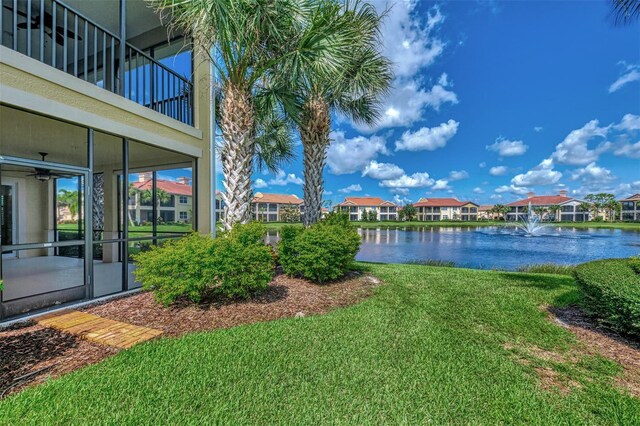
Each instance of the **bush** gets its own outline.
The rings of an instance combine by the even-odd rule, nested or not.
[[[344,276],[351,266],[360,247],[361,239],[357,232],[348,221],[348,215],[345,223],[340,214],[330,215],[324,220],[307,229],[288,227],[283,228],[278,246],[278,257],[285,273],[291,276],[306,278],[319,283],[330,281]]]
[[[152,290],[157,300],[166,306],[180,298],[185,297],[195,302],[199,302],[209,293],[231,298],[238,297],[245,298],[255,292],[265,289],[273,277],[274,262],[270,248],[265,245],[263,241],[266,232],[263,225],[256,223],[245,225],[237,225],[230,231],[215,239],[194,233],[177,240],[167,241],[163,246],[153,247],[148,251],[133,255],[137,266],[134,274],[145,290]]]
[[[584,295],[586,310],[601,322],[619,332],[640,338],[640,276],[634,268],[633,261],[628,259],[609,259],[582,264],[576,267],[574,275]]]

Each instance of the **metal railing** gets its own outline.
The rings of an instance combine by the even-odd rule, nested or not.
[[[119,37],[58,0],[0,0],[2,4],[0,11],[0,44],[89,82],[184,123],[193,125],[193,86],[192,82],[128,43],[125,43],[124,58],[121,53]]]

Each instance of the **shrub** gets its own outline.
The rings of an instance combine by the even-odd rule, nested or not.
[[[633,261],[626,259],[609,259],[582,264],[576,267],[574,275],[584,295],[585,305],[586,310],[601,322],[617,331],[640,338],[640,275],[633,268]]]
[[[215,239],[194,233],[177,240],[167,241],[164,245],[150,248],[151,250],[133,255],[137,266],[134,274],[145,290],[152,290],[157,300],[166,306],[180,298],[185,297],[195,302],[200,302],[209,292],[231,298],[238,297],[247,297],[252,293],[266,288],[273,276],[274,262],[270,248],[265,245],[263,241],[265,230],[262,224],[253,223],[248,225],[237,225],[230,231]]]
[[[340,215],[328,215],[327,219],[307,229],[284,227],[278,245],[278,257],[285,273],[291,276],[302,277],[321,283],[337,279],[345,275],[354,261],[361,242],[360,236],[348,221],[344,222]]]

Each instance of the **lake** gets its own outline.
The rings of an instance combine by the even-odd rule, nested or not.
[[[454,262],[457,266],[484,269],[495,269],[514,270],[521,266],[544,263],[577,264],[597,259],[640,255],[640,232],[615,229],[589,229],[551,226],[544,228],[538,236],[527,236],[511,227],[426,227],[402,228],[359,229],[363,242],[356,260],[387,263],[409,263],[433,260]],[[274,241],[278,237],[271,232],[270,241]]]

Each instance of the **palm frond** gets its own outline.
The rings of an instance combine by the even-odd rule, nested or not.
[[[612,6],[612,11],[614,18],[616,24],[622,23],[623,24],[628,24],[636,20],[640,19],[640,0],[611,0]]]

